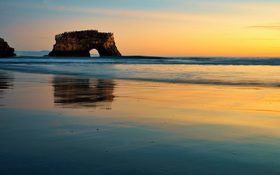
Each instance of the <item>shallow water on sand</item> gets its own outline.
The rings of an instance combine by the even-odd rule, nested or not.
[[[146,174],[274,174],[280,174],[280,89],[276,86],[265,86],[237,84],[229,85],[214,84],[172,83],[149,81],[121,80],[106,78],[101,79],[91,76],[76,76],[48,74],[24,73],[1,70],[0,75],[0,174]],[[239,71],[244,71],[242,66]]]

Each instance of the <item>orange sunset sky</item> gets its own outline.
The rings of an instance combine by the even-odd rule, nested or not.
[[[54,43],[54,35],[66,31],[90,29],[97,29],[101,31],[114,33],[118,48],[125,55],[147,55],[170,56],[274,56],[280,56],[280,1],[272,0],[263,1],[259,0],[238,0],[234,1],[224,0],[144,0],[140,1],[132,0],[110,0],[106,1],[88,0],[81,1],[75,0],[28,0],[24,1],[18,0],[0,1],[0,36],[4,38],[17,50],[51,50]]]

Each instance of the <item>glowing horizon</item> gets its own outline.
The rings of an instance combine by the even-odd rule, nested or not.
[[[39,1],[31,0],[24,2],[17,0],[0,2],[1,19],[0,36],[5,38],[15,50],[51,50],[54,43],[54,35],[67,31],[91,29],[95,29],[106,32],[113,32],[119,49],[125,55],[147,55],[172,56],[280,56],[280,23],[278,10],[280,6],[280,2],[273,0],[264,1],[258,0],[254,1],[250,0],[237,1],[233,2],[226,0],[216,0],[209,2],[205,0],[190,0],[186,1],[180,0],[144,0],[140,2],[133,0],[119,0],[118,2],[111,0],[105,2],[101,1],[92,1],[86,0],[82,2],[76,0],[68,1],[62,0],[58,1],[50,0],[43,0]]]

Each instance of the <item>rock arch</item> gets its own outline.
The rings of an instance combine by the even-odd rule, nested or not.
[[[115,43],[113,33],[105,33],[99,32],[96,30],[86,30],[84,31],[66,32],[55,36],[56,43],[55,44],[52,51],[49,54],[49,56],[71,56],[76,57],[74,56],[83,57],[89,57],[90,55],[90,50],[95,49],[97,50],[100,56],[121,56],[121,54],[118,50]]]

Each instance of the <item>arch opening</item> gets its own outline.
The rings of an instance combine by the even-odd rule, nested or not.
[[[98,51],[96,50],[98,49],[92,49],[88,52],[90,52],[90,57],[99,57],[100,56]]]

